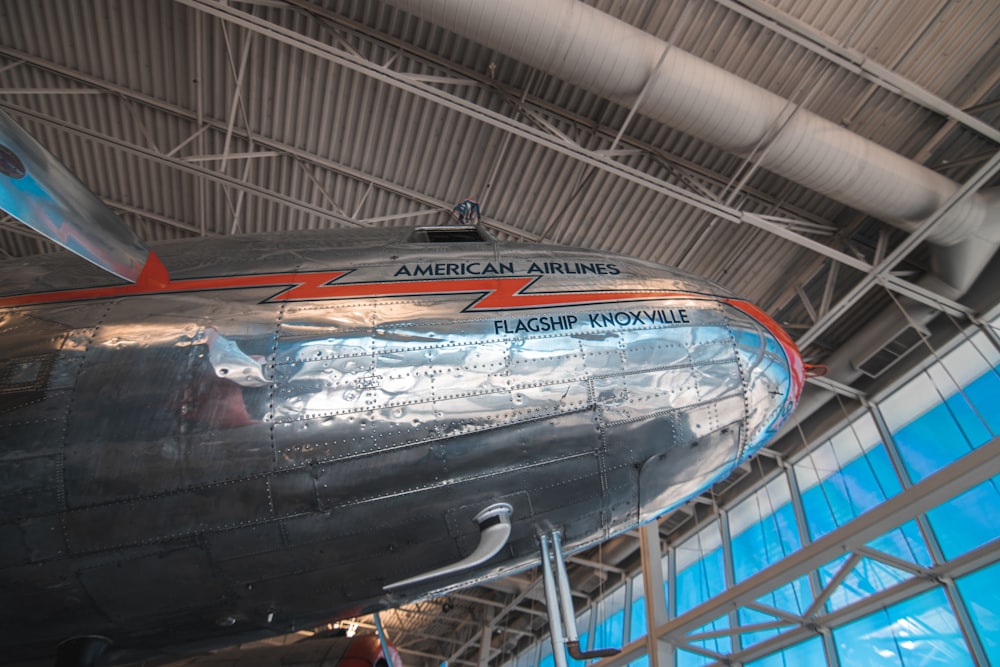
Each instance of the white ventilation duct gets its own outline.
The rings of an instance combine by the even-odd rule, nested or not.
[[[636,106],[638,112],[734,153],[747,155],[779,127],[790,106],[786,100],[675,47],[633,26],[575,0],[389,0],[410,13],[631,108],[645,86],[647,90]],[[765,150],[762,166],[795,182],[911,232],[958,190],[955,182],[804,109],[793,115]],[[958,203],[932,230],[927,240],[941,246],[958,246],[964,250],[938,254],[939,275],[962,292],[968,287],[1000,243],[1000,207],[995,199],[977,193]]]

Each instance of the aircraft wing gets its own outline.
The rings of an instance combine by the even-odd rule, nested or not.
[[[137,281],[151,253],[128,226],[64,166],[4,112],[0,110],[0,208],[48,238],[105,270],[131,282]]]

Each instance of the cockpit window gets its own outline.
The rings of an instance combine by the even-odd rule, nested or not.
[[[490,241],[478,227],[462,226],[437,226],[435,227],[422,227],[415,229],[408,240],[411,243],[481,243]]]

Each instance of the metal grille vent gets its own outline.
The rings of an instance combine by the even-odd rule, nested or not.
[[[925,333],[911,326],[907,326],[891,340],[862,361],[856,364],[856,368],[865,375],[873,379],[879,377],[900,359],[910,352],[915,347],[920,345]]]

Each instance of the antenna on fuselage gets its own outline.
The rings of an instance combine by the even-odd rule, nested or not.
[[[451,213],[452,217],[460,224],[465,225],[478,225],[481,221],[481,213],[479,203],[473,199],[467,199],[455,206]]]

